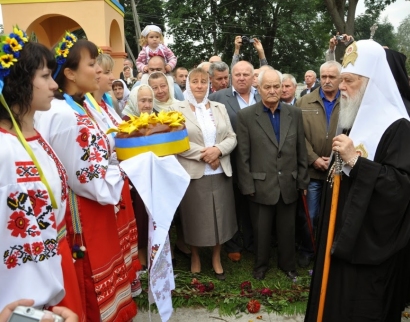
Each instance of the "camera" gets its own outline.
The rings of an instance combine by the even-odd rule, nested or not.
[[[337,35],[335,36],[337,41],[344,41],[344,36],[342,35]]]
[[[15,310],[12,313],[12,314],[9,319],[8,322],[33,322],[40,321],[43,317],[46,311],[39,310],[31,307],[19,306],[17,306]],[[48,312],[52,314],[54,322],[64,322],[63,318],[53,313],[48,311]]]
[[[246,36],[241,36],[242,42],[242,44],[252,44],[254,43],[254,39],[251,38]]]

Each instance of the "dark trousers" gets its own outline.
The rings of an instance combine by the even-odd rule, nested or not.
[[[298,246],[299,253],[304,256],[313,257],[314,255],[314,246],[312,243],[312,239],[311,235],[312,233],[314,238],[314,231],[311,232],[307,221],[307,217],[304,206],[302,198],[303,198],[300,193],[298,203],[298,209],[296,217],[296,242]]]
[[[249,209],[249,203],[248,198],[241,193],[236,183],[234,183],[233,187],[235,203],[236,215],[238,230],[232,238],[224,244],[225,251],[228,253],[240,252],[244,249],[249,251],[253,251],[253,232]]]
[[[297,208],[297,201],[290,204],[284,204],[282,196],[276,205],[266,205],[255,203],[250,200],[250,211],[254,233],[255,260],[254,271],[267,271],[272,247],[271,244],[272,228],[274,220],[276,227],[275,235],[278,243],[278,267],[284,271],[291,271],[296,269],[295,256],[295,220]]]

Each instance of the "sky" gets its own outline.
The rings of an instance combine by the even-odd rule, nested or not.
[[[410,14],[410,1],[400,0],[395,0],[397,1],[390,5],[381,13],[381,21],[387,16],[390,23],[394,26],[396,31],[401,22]],[[360,0],[357,7],[356,11],[356,15],[364,14],[366,7],[365,9],[364,1]]]
[[[383,20],[387,16],[390,23],[395,27],[396,31],[401,22],[406,18],[406,16],[410,15],[410,1],[402,0],[396,0],[393,4],[389,5],[383,12],[381,16]],[[359,15],[365,12],[364,0],[359,0],[357,8],[356,15]],[[4,23],[3,22],[3,18],[0,4],[0,24]]]

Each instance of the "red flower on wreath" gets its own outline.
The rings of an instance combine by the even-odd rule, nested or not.
[[[37,192],[36,192],[32,190],[28,190],[28,193],[31,204],[33,208],[34,214],[37,218],[42,212],[42,208],[47,205],[47,202],[48,196],[46,191],[37,190]]]
[[[43,242],[34,242],[32,245],[32,254],[34,255],[38,255],[42,253],[44,249],[44,245]]]
[[[17,266],[18,262],[17,256],[14,254],[13,254],[9,256],[6,261],[7,268],[9,269],[13,268]]]
[[[23,211],[14,211],[10,217],[7,228],[10,230],[12,230],[11,235],[18,238],[19,234],[23,238],[27,236],[27,232],[26,231],[29,224],[29,220],[25,217],[25,215]]]
[[[76,140],[78,143],[82,148],[86,148],[88,145],[88,141],[90,134],[89,130],[86,128],[82,128],[80,131],[80,133]]]
[[[261,305],[259,301],[255,300],[250,300],[247,305],[247,310],[248,308],[249,313],[255,313],[259,312]]]

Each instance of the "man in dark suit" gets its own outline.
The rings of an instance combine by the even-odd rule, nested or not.
[[[293,279],[297,277],[295,258],[295,220],[297,208],[298,191],[307,189],[309,181],[306,145],[301,110],[296,107],[280,102],[282,91],[282,74],[275,70],[266,70],[259,75],[259,85],[258,89],[261,96],[261,102],[239,111],[237,115],[237,167],[239,183],[239,187],[242,193],[249,196],[251,217],[254,234],[255,253],[256,253],[253,275],[256,279],[264,279],[269,263],[271,248],[271,233],[273,220],[276,224],[276,236],[278,244],[278,266],[288,277]]]
[[[236,131],[236,113],[242,109],[254,104],[260,100],[260,96],[256,89],[252,87],[252,83],[254,72],[253,66],[247,61],[239,61],[232,69],[232,87],[220,90],[210,95],[208,100],[216,101],[225,105],[234,131]],[[231,162],[233,170],[234,192],[238,226],[242,233],[242,239],[240,231],[229,241],[225,243],[225,249],[228,253],[228,257],[233,261],[239,261],[241,257],[241,252],[243,248],[252,251],[253,245],[253,235],[249,213],[249,207],[247,199],[240,193],[237,184],[237,178],[235,150],[231,154]]]
[[[320,84],[316,81],[317,79],[316,73],[312,70],[308,70],[305,74],[305,80],[306,88],[301,92],[300,97],[301,97],[312,92],[319,87],[320,87]]]

